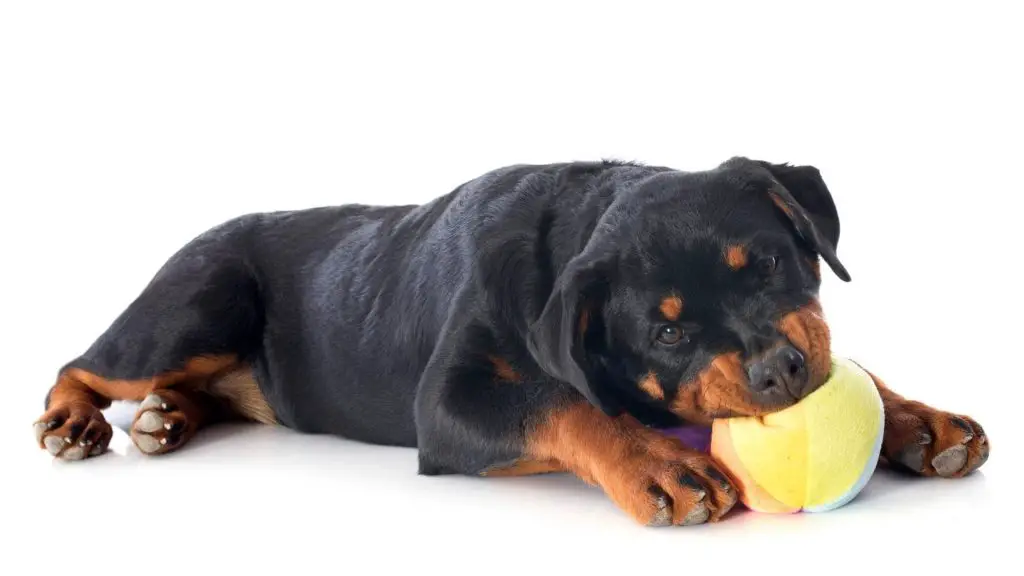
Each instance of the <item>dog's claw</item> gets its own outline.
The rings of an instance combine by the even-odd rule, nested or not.
[[[61,455],[62,458],[66,460],[81,460],[87,455],[87,451],[81,446],[76,445],[66,449]]]
[[[654,527],[662,527],[671,525],[672,521],[672,509],[670,500],[667,494],[656,488],[652,488],[651,492],[655,494],[657,510],[647,525]]]
[[[706,505],[702,502],[700,502],[693,507],[693,508],[687,515],[682,523],[683,526],[699,524],[706,522],[710,516],[710,512]]]
[[[961,470],[967,462],[968,456],[967,448],[963,445],[958,445],[947,449],[940,453],[932,459],[931,463],[936,472],[941,476],[950,476]]]
[[[139,411],[143,411],[160,407],[162,403],[162,399],[158,395],[154,394],[149,394],[143,401],[140,405],[138,409]]]
[[[152,453],[158,451],[161,445],[159,441],[153,437],[147,434],[139,434],[133,435],[134,444],[144,453]]]
[[[64,446],[63,440],[55,436],[49,436],[44,439],[44,444],[47,450],[51,455],[56,456],[60,453]]]
[[[164,421],[159,415],[152,411],[146,411],[140,415],[135,424],[135,428],[140,431],[149,433],[160,429],[164,425]]]
[[[908,446],[897,455],[897,460],[905,467],[916,472],[920,472],[924,468],[925,449],[926,445],[920,444]]]

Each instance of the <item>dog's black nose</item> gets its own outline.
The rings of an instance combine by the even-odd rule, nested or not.
[[[751,388],[756,392],[778,393],[787,394],[795,399],[802,399],[807,384],[808,376],[803,355],[792,346],[786,345],[771,350],[758,361],[751,364],[748,369],[748,375]]]

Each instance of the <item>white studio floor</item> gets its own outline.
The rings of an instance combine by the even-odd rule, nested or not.
[[[417,477],[413,450],[369,446],[333,438],[304,436],[282,429],[243,425],[209,429],[176,454],[153,458],[140,455],[122,430],[116,430],[111,453],[85,462],[53,462],[46,453],[33,448],[29,426],[5,468],[16,484],[15,497],[4,505],[5,516],[13,514],[16,546],[5,553],[35,566],[58,555],[74,559],[76,574],[215,574],[323,569],[331,573],[385,574],[440,568],[447,574],[575,571],[579,573],[647,573],[654,569],[730,568],[723,573],[804,573],[834,563],[833,573],[867,573],[883,564],[886,570],[969,570],[977,574],[1009,574],[1013,571],[997,566],[996,548],[1005,546],[1014,516],[1005,504],[1016,495],[1009,487],[1019,479],[1008,475],[997,452],[983,470],[963,480],[919,480],[880,470],[856,500],[838,511],[817,515],[769,516],[743,510],[719,524],[687,528],[652,529],[636,526],[596,489],[565,475],[501,479]],[[111,420],[123,425],[131,406],[114,405]],[[870,549],[848,549],[850,541],[875,543]]]

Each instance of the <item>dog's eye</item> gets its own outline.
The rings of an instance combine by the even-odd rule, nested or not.
[[[674,325],[664,325],[658,329],[657,338],[658,342],[667,345],[673,345],[677,344],[685,339],[685,335],[679,327]]]
[[[775,256],[766,256],[768,257],[761,258],[759,262],[759,266],[763,274],[770,274],[775,272],[777,268],[778,264],[778,258]]]

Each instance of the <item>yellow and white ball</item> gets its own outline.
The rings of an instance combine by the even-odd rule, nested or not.
[[[739,484],[742,502],[750,509],[766,513],[823,512],[843,506],[860,493],[877,466],[884,429],[884,415],[880,395],[870,375],[851,361],[833,356],[832,371],[826,383],[792,407],[761,417],[741,417],[717,420],[713,423],[710,451]]]

